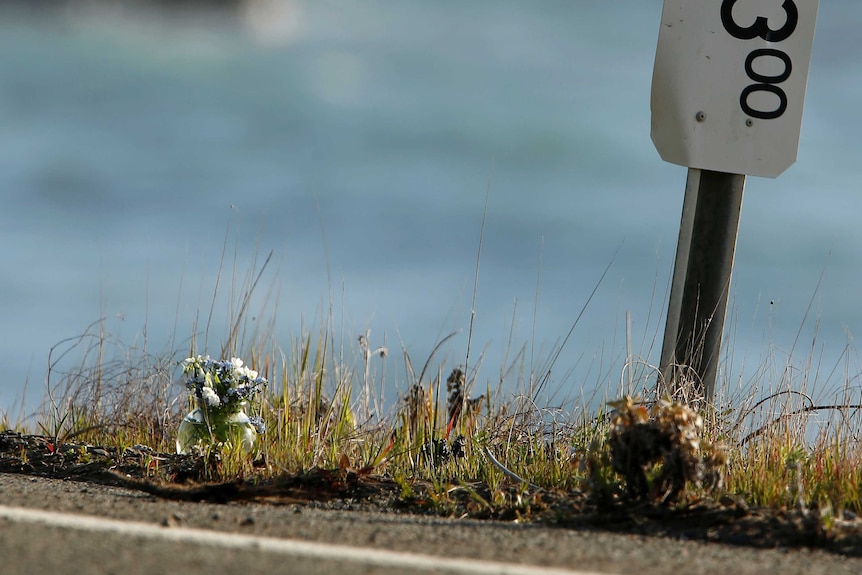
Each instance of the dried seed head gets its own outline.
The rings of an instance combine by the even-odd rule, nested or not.
[[[615,410],[608,439],[612,468],[625,478],[627,492],[630,497],[639,498],[650,496],[666,501],[673,501],[682,493],[688,483],[717,485],[721,480],[720,470],[726,461],[726,452],[712,447],[703,455],[701,449],[702,417],[689,406],[665,398],[656,403],[649,412],[639,400],[627,396],[622,399],[611,403]],[[660,474],[651,482],[647,480],[646,470],[660,463]]]

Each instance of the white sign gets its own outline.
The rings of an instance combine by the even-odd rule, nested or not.
[[[665,0],[654,68],[651,100],[652,122],[651,136],[660,155],[666,161],[690,167],[736,174],[776,177],[796,161],[806,85],[819,0]]]

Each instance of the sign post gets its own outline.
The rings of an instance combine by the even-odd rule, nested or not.
[[[667,391],[672,391],[674,382],[693,381],[698,382],[696,394],[712,399],[718,368],[718,362],[744,188],[745,176],[690,168],[687,179],[683,212],[661,358],[661,377]]]
[[[685,381],[694,381],[697,393],[710,403],[714,392],[744,186],[746,175],[776,177],[796,161],[818,0],[725,0],[710,2],[665,0],[654,68],[651,99],[652,139],[663,160],[689,167],[661,359],[661,387],[668,392],[678,391]]]

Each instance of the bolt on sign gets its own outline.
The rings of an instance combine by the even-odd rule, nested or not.
[[[664,0],[653,78],[651,100],[652,120],[651,137],[663,160],[689,167],[735,174],[776,177],[796,161],[818,0]]]

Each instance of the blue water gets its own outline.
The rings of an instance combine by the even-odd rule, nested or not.
[[[119,9],[0,13],[0,310],[4,328],[0,409],[16,417],[20,398],[32,406],[42,397],[49,348],[103,316],[108,330],[129,346],[160,352],[192,337],[196,309],[207,316],[226,237],[229,245],[222,291],[234,272],[239,282],[273,250],[274,256],[254,305],[263,306],[268,289],[279,293],[275,332],[282,345],[331,313],[347,354],[357,353],[356,336],[370,329],[372,344],[390,347],[387,368],[389,391],[403,389],[401,345],[419,368],[437,340],[460,329],[437,357],[442,372],[464,361],[483,212],[486,208],[470,366],[484,353],[477,386],[497,386],[502,365],[526,344],[527,371],[538,368],[568,331],[616,251],[614,263],[555,365],[549,389],[559,398],[618,391],[625,352],[625,313],[631,312],[634,352],[651,363],[658,362],[667,286],[676,245],[686,169],[661,162],[650,141],[649,92],[661,1],[622,0],[613,3],[389,0],[348,4],[316,1],[274,3],[274,14],[150,13]],[[725,375],[732,388],[748,386],[751,372],[770,354],[781,363],[801,331],[792,362],[803,365],[813,340],[823,387],[841,385],[844,368],[828,377],[852,335],[862,332],[860,168],[862,4],[847,0],[821,4],[798,162],[777,180],[749,178],[738,243]],[[226,333],[229,303],[220,298],[206,351],[215,354]],[[505,388],[517,389],[517,368]]]

